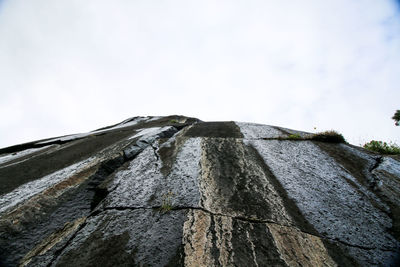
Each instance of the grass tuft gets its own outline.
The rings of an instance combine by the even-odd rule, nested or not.
[[[288,136],[287,139],[292,140],[299,140],[304,139],[298,134],[292,134]]]
[[[308,138],[310,140],[326,142],[333,143],[346,143],[346,141],[342,134],[338,133],[337,131],[331,130],[329,131],[327,131],[316,133],[312,135]]]
[[[160,207],[159,211],[163,213],[169,212],[173,208],[172,203],[172,197],[174,194],[173,192],[169,191],[168,193],[163,195],[163,198],[162,203]]]

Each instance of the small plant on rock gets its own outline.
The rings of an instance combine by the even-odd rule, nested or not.
[[[173,208],[172,203],[172,198],[174,194],[173,192],[169,191],[168,193],[163,195],[163,198],[162,203],[160,208],[160,212],[161,212],[165,213],[169,211]]]
[[[310,136],[309,139],[312,140],[325,142],[336,143],[346,143],[346,141],[342,134],[338,133],[337,131],[331,130],[330,131],[326,131],[317,133]]]
[[[179,123],[179,121],[174,119],[170,120],[170,123]]]
[[[363,147],[368,150],[380,153],[381,154],[389,154],[393,155],[396,154],[400,154],[400,148],[397,144],[393,143],[389,143],[381,141],[380,141],[373,140],[363,145]]]
[[[295,140],[304,139],[298,134],[290,134],[288,137],[289,140]]]

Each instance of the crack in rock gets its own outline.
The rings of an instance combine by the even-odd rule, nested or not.
[[[255,218],[249,218],[241,216],[233,216],[228,214],[216,213],[210,211],[204,208],[200,207],[177,206],[171,208],[171,210],[166,212],[176,211],[181,210],[199,210],[214,216],[219,216],[228,217],[233,219],[247,222],[252,223],[263,224],[268,223],[277,225],[282,226],[294,228],[303,233],[307,234],[326,240],[340,243],[346,246],[357,248],[365,250],[374,250],[389,251],[394,252],[398,250],[394,249],[388,249],[376,247],[369,247],[350,243],[337,239],[328,237],[323,235],[319,235],[298,229],[295,225],[278,223],[278,222],[270,220],[263,220]],[[112,207],[106,207],[101,211],[95,214],[108,210],[135,210],[142,209],[147,210],[145,209],[152,210],[160,210],[161,206],[141,207],[117,206]]]
[[[54,254],[53,258],[49,263],[47,266],[48,267],[52,266],[52,265],[62,253],[71,243],[73,240],[78,234],[86,225],[86,219],[85,222],[83,222],[75,232],[60,249],[56,250]]]
[[[383,161],[383,157],[381,156],[379,156],[375,158],[375,164],[372,166],[371,167],[368,171],[372,173],[375,169],[379,167],[379,166]]]
[[[160,159],[160,158],[157,152],[157,147],[153,146],[153,144],[149,144],[153,150],[155,156],[157,161]]]

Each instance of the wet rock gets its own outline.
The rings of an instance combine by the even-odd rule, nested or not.
[[[140,153],[143,149],[143,148],[136,145],[131,145],[133,146],[128,147],[123,151],[124,155],[127,159],[131,159],[133,158]]]
[[[200,185],[202,196],[202,205],[205,209],[218,214],[223,214],[261,220],[268,220],[281,223],[285,225],[289,225],[293,222],[285,207],[284,202],[274,185],[273,178],[259,165],[254,156],[240,139],[208,138],[204,138],[202,145],[202,158],[201,162],[202,174]]]
[[[245,265],[258,266],[336,266],[335,261],[329,256],[328,252],[320,238],[300,231],[296,228],[284,226],[272,223],[263,223],[232,217],[211,214],[203,211],[192,210],[188,215],[188,219],[185,223],[184,229],[185,261],[185,266],[241,266]]]
[[[192,138],[187,140],[182,146],[168,176],[164,176],[161,172],[162,162],[160,158],[156,157],[152,147],[147,147],[137,158],[130,162],[129,166],[125,169],[117,173],[112,184],[109,185],[109,191],[112,191],[104,203],[104,207],[146,207],[148,208],[161,206],[166,199],[166,195],[170,193],[170,204],[175,207],[197,207],[199,202],[200,196],[198,185],[198,177],[200,174],[200,167],[199,163],[201,150],[200,145],[200,139],[196,138]]]
[[[379,249],[369,253],[376,253],[377,260],[382,255],[379,250],[392,250],[394,254],[400,243],[386,230],[392,227],[392,220],[385,212],[377,208],[363,192],[355,187],[349,181],[355,183],[356,179],[347,172],[330,157],[311,142],[307,141],[301,142],[272,140],[266,141],[249,141],[258,151],[272,171],[306,218],[320,234],[327,238],[352,246],[368,249]],[[358,257],[362,263],[368,262],[358,254],[353,257]],[[375,201],[381,201],[376,197]]]
[[[173,211],[164,214],[152,209],[142,209],[128,210],[108,210],[101,213],[88,219],[85,225],[51,265],[52,266],[161,266],[165,266],[172,258],[180,248],[182,237],[182,229],[185,218],[185,210]]]
[[[117,124],[87,133],[53,138],[0,149],[0,266],[400,266],[400,162],[394,157],[380,156],[347,144],[336,144],[302,140],[285,140],[291,133],[306,137],[308,133],[279,127],[249,123],[221,122],[203,122],[197,119],[174,115],[165,117],[134,117]]]
[[[86,218],[85,217],[79,218],[73,222],[67,222],[64,227],[58,230],[47,237],[42,241],[34,248],[24,256],[24,257],[20,262],[20,266],[25,266],[29,265],[33,266],[37,266],[41,265],[44,266],[51,263],[53,257],[47,252],[51,251],[55,252],[61,249],[63,245],[65,245],[68,239],[72,237],[76,232],[85,222]]]
[[[215,137],[236,138],[240,138],[244,136],[240,131],[239,127],[233,122],[204,122],[202,123],[196,123],[185,132],[185,136],[192,137]]]

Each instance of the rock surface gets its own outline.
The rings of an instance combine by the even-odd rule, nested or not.
[[[289,135],[307,136],[308,133],[277,127],[250,123],[228,122],[203,122],[197,119],[180,116],[162,117],[135,117],[114,125],[91,132],[42,140],[0,149],[0,266],[400,266],[400,163],[398,158],[378,155],[348,144],[337,144],[306,140],[292,140]]]

